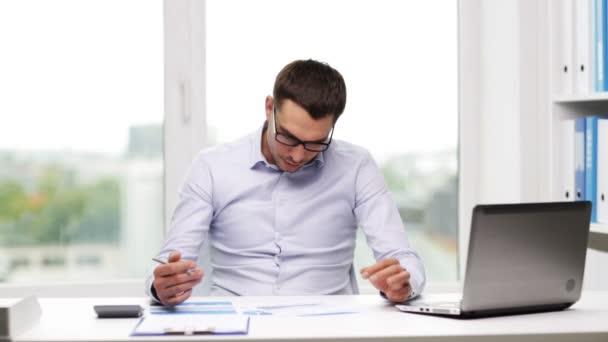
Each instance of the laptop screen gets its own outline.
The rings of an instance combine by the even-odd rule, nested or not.
[[[479,205],[474,208],[473,213],[466,272],[463,291],[462,309],[468,311],[574,302],[580,298],[589,232],[591,203],[587,201],[563,202],[487,205]]]

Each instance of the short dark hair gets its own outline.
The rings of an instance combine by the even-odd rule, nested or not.
[[[277,107],[279,108],[284,100],[288,99],[296,103],[302,107],[310,114],[313,119],[320,119],[329,115],[334,115],[334,124],[344,110],[346,102],[346,87],[342,75],[327,64],[310,59],[308,60],[296,60],[285,66],[279,73],[276,78],[273,91],[273,95]]]

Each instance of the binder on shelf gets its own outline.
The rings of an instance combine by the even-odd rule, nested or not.
[[[585,118],[577,118],[575,121],[574,155],[575,159],[574,167],[575,171],[575,200],[579,201],[581,200],[585,200],[585,139],[585,130],[586,122]]]
[[[574,44],[574,0],[560,0],[560,12],[562,32],[561,46],[559,59],[560,91],[562,95],[569,95],[573,93],[574,85],[574,57],[575,53],[573,48]]]
[[[561,192],[559,195],[559,200],[566,201],[574,201],[575,199],[574,191],[575,187],[575,154],[574,150],[575,138],[575,121],[572,119],[568,119],[560,122],[560,129],[561,153],[560,157],[561,187]]]
[[[592,45],[593,38],[592,29],[592,12],[593,0],[577,0],[574,5],[575,16],[574,23],[575,35],[574,33],[575,45],[574,74],[574,89],[576,93],[582,94],[586,94],[593,91],[592,64],[592,54],[593,56]]]
[[[606,0],[594,0],[593,9],[593,55],[594,53],[593,64],[594,75],[593,79],[594,89],[597,92],[601,92],[605,90],[605,51],[604,53],[606,34],[605,10]]]
[[[585,118],[585,194],[584,198],[592,203],[592,207],[591,222],[597,222],[597,145],[597,128],[598,118],[593,116]]]
[[[608,150],[608,119],[604,118],[599,118],[597,124],[597,174],[600,175],[597,179],[597,223],[608,223],[608,175]]]

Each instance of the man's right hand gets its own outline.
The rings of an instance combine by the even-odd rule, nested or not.
[[[181,303],[190,297],[193,287],[200,283],[204,274],[203,270],[197,267],[196,263],[191,261],[181,261],[181,253],[177,252],[172,252],[169,256],[168,263],[157,266],[154,271],[154,279],[153,286],[159,299],[163,305],[172,306]]]

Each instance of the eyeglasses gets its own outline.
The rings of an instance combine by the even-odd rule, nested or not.
[[[302,141],[295,137],[277,131],[276,111],[276,107],[273,106],[273,128],[275,140],[280,143],[287,146],[294,147],[302,144],[305,149],[312,152],[321,152],[325,151],[329,148],[333,135],[334,127],[332,127],[329,137],[325,139],[327,142]]]

